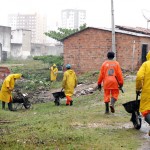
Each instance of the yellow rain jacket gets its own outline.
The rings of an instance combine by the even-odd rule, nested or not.
[[[72,96],[74,92],[74,89],[77,85],[77,78],[75,72],[72,70],[70,69],[66,71],[65,70],[63,78],[62,85],[63,88],[66,96]]]
[[[56,81],[57,76],[58,72],[58,70],[56,66],[57,65],[53,65],[50,69],[50,77],[51,81]]]
[[[8,103],[12,100],[12,93],[9,89],[13,90],[14,89],[15,81],[14,79],[18,79],[21,78],[22,74],[11,74],[7,76],[4,81],[1,88],[0,95],[0,100]]]
[[[140,104],[140,112],[144,112],[148,110],[150,110],[150,52],[148,52],[147,57],[146,55],[147,60],[148,61],[144,62],[137,73],[136,82],[136,89],[137,91],[142,90]]]

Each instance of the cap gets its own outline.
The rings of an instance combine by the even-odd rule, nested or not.
[[[71,67],[70,63],[69,65],[68,63],[66,66],[67,69],[70,69]]]

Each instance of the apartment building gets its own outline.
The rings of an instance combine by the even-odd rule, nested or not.
[[[85,23],[86,23],[86,11],[84,10],[68,9],[64,9],[66,10],[62,10],[61,13],[62,28],[75,29],[79,28],[79,27]]]
[[[46,17],[36,13],[34,14],[10,14],[8,17],[8,22],[9,26],[13,29],[12,30],[20,29],[31,30],[32,34],[32,43],[45,43],[46,41],[46,37],[43,33],[47,31],[47,21]]]

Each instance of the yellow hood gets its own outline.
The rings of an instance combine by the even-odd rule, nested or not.
[[[17,79],[21,78],[22,74],[13,74],[13,77]]]
[[[150,52],[148,52],[146,58],[148,60],[150,60]]]

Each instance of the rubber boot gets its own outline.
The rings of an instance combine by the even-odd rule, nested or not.
[[[147,114],[145,118],[145,120],[150,126],[150,114]],[[150,129],[148,135],[150,136]]]
[[[74,105],[73,104],[73,100],[70,101],[70,106]]]
[[[112,97],[111,100],[110,108],[112,113],[114,113],[115,112],[114,105],[116,101],[116,99]]]
[[[105,114],[109,114],[109,103],[107,101],[105,104]]]
[[[145,120],[150,126],[150,114],[148,114],[145,116]]]
[[[5,109],[5,102],[2,101],[2,109]]]
[[[11,111],[15,111],[12,107],[12,102],[9,102],[8,105],[8,109]]]

